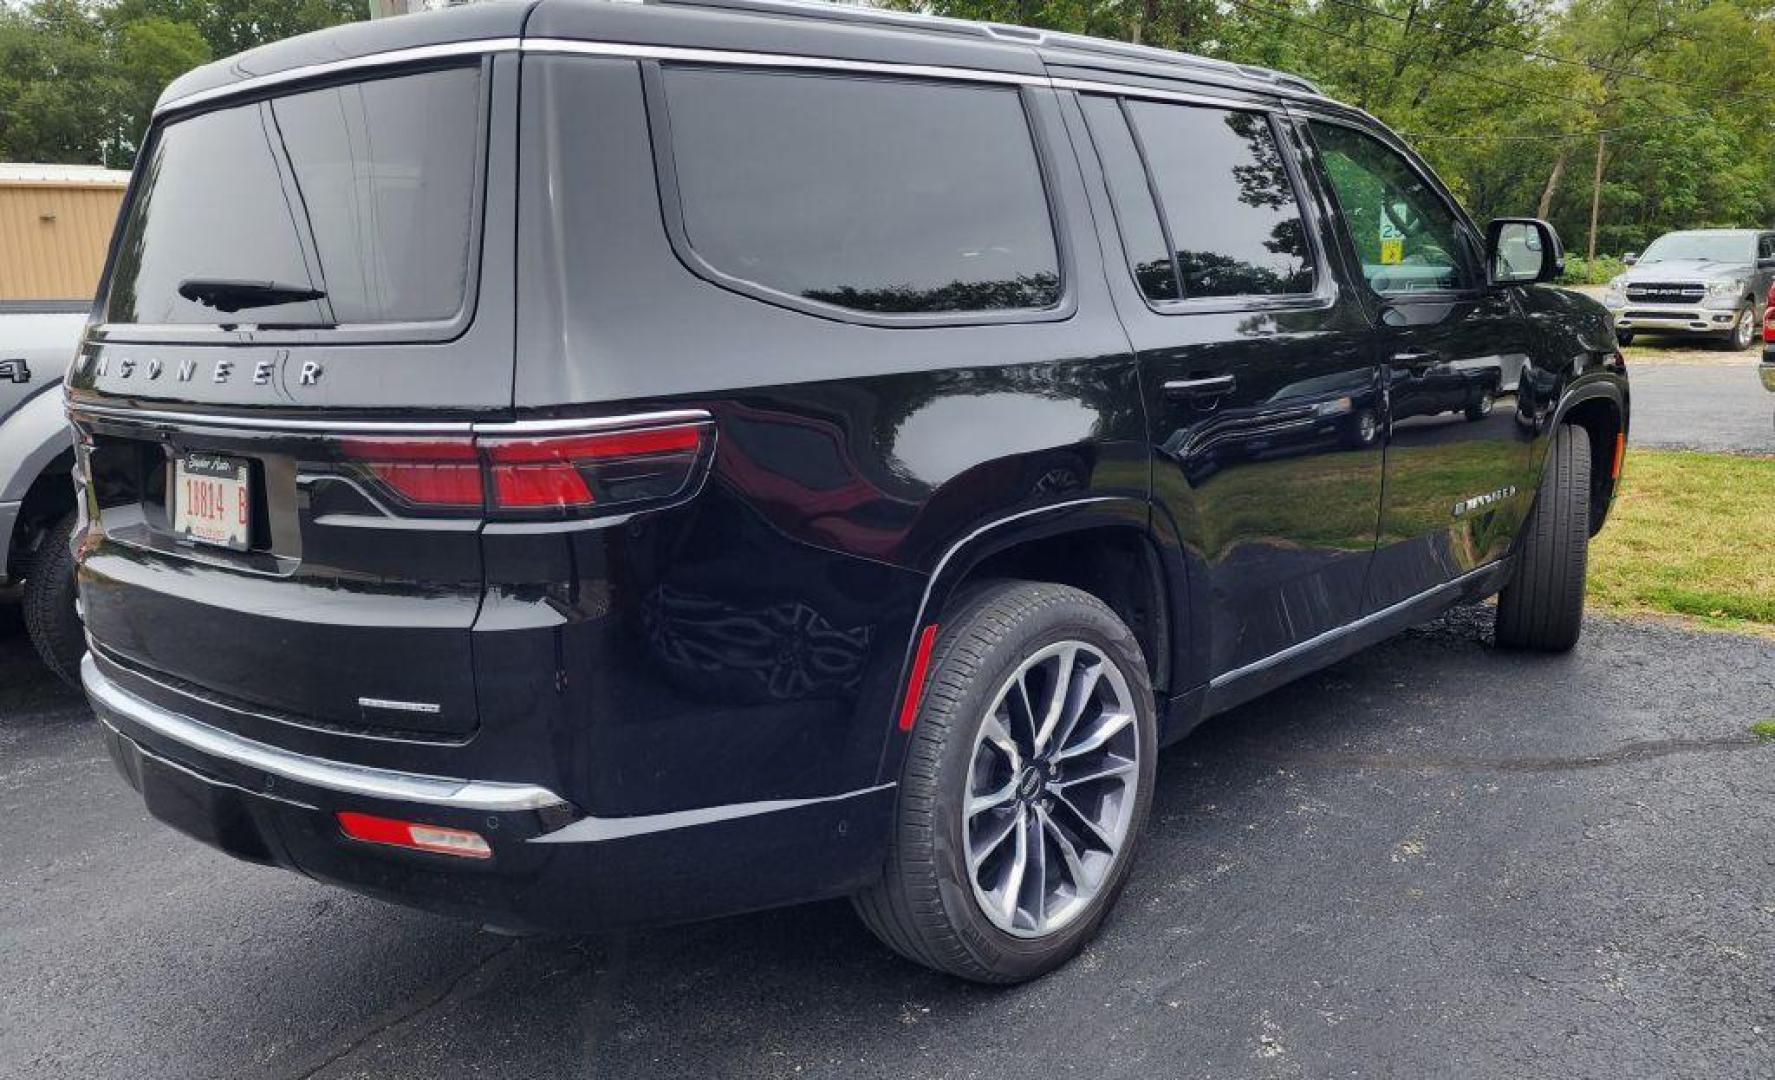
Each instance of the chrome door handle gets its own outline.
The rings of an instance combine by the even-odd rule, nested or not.
[[[1170,397],[1206,398],[1222,396],[1233,391],[1236,385],[1236,378],[1232,375],[1223,375],[1173,380],[1166,381],[1163,385],[1164,392]]]

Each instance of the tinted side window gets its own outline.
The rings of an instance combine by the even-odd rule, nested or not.
[[[882,79],[748,72],[682,67],[663,71],[673,156],[686,240],[695,254],[721,275],[790,297],[874,313],[946,313],[1053,307],[1061,293],[1056,241],[1029,124],[1017,90]]]
[[[1313,268],[1308,240],[1296,196],[1268,119],[1257,113],[1129,100],[1126,105],[1156,187],[1187,298],[1310,293],[1313,287]]]
[[[1757,255],[1758,260],[1775,257],[1775,235],[1764,234],[1759,237]]]
[[[1420,291],[1460,289],[1472,285],[1472,276],[1462,255],[1460,231],[1453,211],[1402,155],[1370,136],[1341,125],[1313,122],[1310,126],[1328,178],[1368,282],[1376,292],[1387,296]]]
[[[1118,100],[1088,95],[1080,99],[1114,207],[1116,220],[1135,277],[1146,298],[1158,301],[1180,299],[1175,268],[1156,209],[1146,171]]]

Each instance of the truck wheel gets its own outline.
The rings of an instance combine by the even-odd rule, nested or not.
[[[884,877],[852,900],[863,921],[886,945],[915,962],[973,981],[1004,984],[1030,979],[1062,965],[1090,941],[1125,883],[1152,797],[1157,746],[1153,702],[1144,659],[1134,635],[1105,604],[1082,590],[1051,584],[1000,582],[981,587],[944,619],[907,752]]]
[[[1749,349],[1757,340],[1757,326],[1756,315],[1753,305],[1747,304],[1739,310],[1728,339],[1730,348],[1735,351],[1743,351]]]
[[[41,539],[38,550],[28,570],[23,589],[23,611],[27,632],[45,665],[66,683],[78,687],[80,662],[85,650],[83,630],[76,606],[76,587],[70,543],[76,524],[75,514],[69,513],[54,524]]]
[[[1554,434],[1536,503],[1527,522],[1512,577],[1499,596],[1495,621],[1496,641],[1501,647],[1564,652],[1575,646],[1581,633],[1590,520],[1590,435],[1582,426],[1564,424]]]
[[[1480,397],[1465,408],[1464,415],[1469,422],[1476,422],[1482,420],[1492,413],[1495,403],[1495,397],[1492,391],[1486,390],[1481,392]]]

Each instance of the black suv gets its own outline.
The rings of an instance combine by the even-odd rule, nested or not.
[[[163,97],[137,171],[93,321],[67,383],[85,520],[76,551],[90,650],[81,670],[117,763],[157,817],[237,856],[500,928],[572,930],[682,920],[846,894],[883,941],[912,959],[976,980],[1015,981],[1057,966],[1096,930],[1124,881],[1153,792],[1156,751],[1207,718],[1454,605],[1497,593],[1500,643],[1561,651],[1579,636],[1586,546],[1612,501],[1628,419],[1627,383],[1604,308],[1544,283],[1563,259],[1549,227],[1517,218],[1478,229],[1420,161],[1376,121],[1287,75],[1146,49],[1012,28],[781,3],[621,4],[543,0],[371,23],[279,43],[183,77]]]

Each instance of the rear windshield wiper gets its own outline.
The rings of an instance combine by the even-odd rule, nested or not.
[[[234,312],[244,309],[323,299],[327,295],[325,291],[306,286],[270,281],[192,278],[180,282],[177,292],[184,298],[223,312]]]

